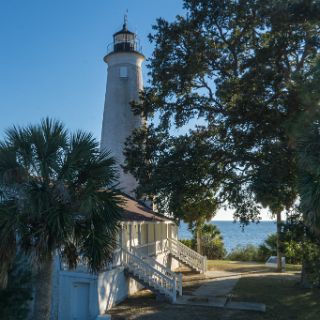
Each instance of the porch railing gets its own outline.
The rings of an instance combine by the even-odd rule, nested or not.
[[[159,254],[163,252],[167,251],[167,247],[168,243],[167,239],[163,239],[165,240],[160,240],[150,243],[148,243],[132,247],[131,249],[137,254],[141,256],[151,256]]]

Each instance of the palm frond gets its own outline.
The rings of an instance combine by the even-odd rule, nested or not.
[[[9,266],[10,258],[17,247],[32,260],[34,265],[38,265],[48,260],[57,251],[66,258],[70,266],[74,267],[81,255],[87,261],[91,270],[96,272],[105,266],[112,254],[118,229],[118,223],[120,219],[121,206],[120,199],[113,187],[116,182],[116,171],[115,162],[107,152],[100,152],[98,143],[91,134],[80,131],[70,135],[61,122],[47,118],[38,125],[30,125],[25,128],[14,127],[6,131],[6,140],[0,143],[0,191],[2,210],[0,214],[0,247],[0,256],[3,266]],[[8,204],[9,199],[14,206],[14,213]],[[17,237],[17,243],[13,237]]]

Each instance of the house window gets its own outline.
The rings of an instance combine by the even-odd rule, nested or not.
[[[128,78],[128,68],[126,66],[122,66],[121,68],[120,66],[120,78]]]

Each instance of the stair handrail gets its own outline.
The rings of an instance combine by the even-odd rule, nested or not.
[[[156,266],[160,272],[161,272],[175,281],[176,281],[176,285],[179,295],[182,296],[182,273],[176,273],[162,264],[152,257],[140,254],[138,250],[136,252],[135,247],[132,247],[134,254],[138,255],[141,259],[146,260],[150,263]]]
[[[187,251],[189,251],[192,255],[196,256],[200,259],[204,257],[205,256],[203,256],[189,247],[184,244],[180,241],[172,238],[169,238],[168,240],[175,243],[176,244],[180,247]]]
[[[162,290],[171,298],[174,303],[176,300],[176,281],[158,270],[145,261],[139,256],[124,249],[122,249],[123,257],[123,262],[124,266],[128,268],[130,272],[134,270],[130,270],[130,264],[129,262],[131,258],[138,266],[138,268],[135,268],[134,271],[141,271],[143,275],[147,277],[148,283],[156,289],[160,284]],[[153,276],[155,275],[161,281],[156,281]]]
[[[177,240],[176,239],[168,238],[169,245],[169,249],[172,253],[176,253],[174,251],[174,246],[177,248],[178,252],[176,252],[177,255],[186,259],[190,265],[196,268],[202,273],[206,272],[207,258],[203,256]]]

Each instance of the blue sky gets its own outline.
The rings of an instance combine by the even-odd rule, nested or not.
[[[128,8],[129,26],[131,30],[137,32],[140,38],[144,54],[148,57],[152,52],[152,45],[147,41],[147,36],[152,30],[152,25],[159,16],[172,21],[177,14],[182,14],[182,0],[163,0],[159,1],[133,0],[0,0],[0,138],[3,137],[4,130],[13,125],[23,125],[37,122],[42,118],[48,116],[62,120],[68,128],[74,130],[80,128],[92,132],[99,140],[102,121],[107,70],[106,65],[102,60],[108,45],[112,40],[112,34],[122,28],[124,14]],[[144,68],[144,76],[148,72]]]
[[[103,57],[106,52],[107,46],[112,40],[112,34],[122,28],[124,13],[128,10],[129,28],[133,31],[138,33],[143,47],[143,52],[148,59],[152,52],[152,45],[147,41],[147,36],[152,30],[152,26],[158,17],[172,21],[176,15],[183,13],[182,0],[42,0],[0,0],[0,136],[1,140],[5,129],[13,125],[23,125],[31,123],[36,123],[42,118],[48,116],[61,120],[72,130],[81,129],[92,132],[96,138],[100,140],[107,70]],[[220,210],[215,220],[232,220],[232,212]],[[266,211],[262,218],[270,219]],[[146,80],[146,68],[144,68],[144,75]]]

